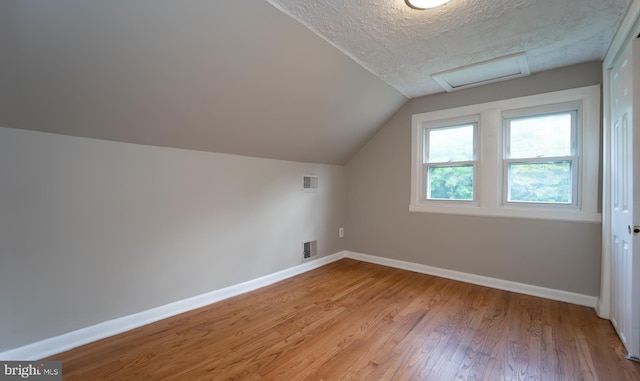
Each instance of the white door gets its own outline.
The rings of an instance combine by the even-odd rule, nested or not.
[[[640,243],[634,245],[634,225],[640,225],[640,130],[640,99],[640,87],[638,83],[640,79],[640,39],[635,39],[628,46],[610,73],[611,93],[611,145],[612,183],[611,181],[612,255],[611,261],[612,271],[611,320],[629,353],[628,357],[636,360],[640,359]]]

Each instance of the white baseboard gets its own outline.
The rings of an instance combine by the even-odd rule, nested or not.
[[[34,361],[47,357],[105,338],[118,334],[170,317],[192,310],[235,296],[261,288],[277,282],[303,273],[341,259],[346,256],[346,252],[341,252],[316,259],[291,268],[245,282],[192,297],[137,313],[103,322],[21,347],[2,352],[0,352],[0,361]]]
[[[450,270],[419,264],[347,251],[346,257],[362,261],[435,276],[475,284],[508,291],[555,300],[595,308],[598,302],[598,297],[526,284],[483,276]]]
[[[238,284],[130,315],[104,322],[0,353],[0,361],[33,361],[50,356],[105,338],[115,335],[235,296],[258,289],[331,263],[346,257],[361,261],[480,285],[595,308],[598,301],[596,297],[482,276],[413,263],[353,252],[343,251],[265,276]]]

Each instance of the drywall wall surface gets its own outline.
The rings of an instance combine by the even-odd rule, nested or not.
[[[588,295],[598,295],[600,274],[601,225],[597,223],[585,223],[452,215],[409,212],[410,191],[411,120],[412,114],[591,85],[601,83],[601,62],[592,62],[534,75],[524,78],[456,92],[413,99],[398,112],[359,152],[347,165],[348,190],[347,237],[347,250],[405,261]]]
[[[344,239],[338,239],[338,228],[345,224],[345,167],[302,163],[105,141],[14,129],[0,128],[0,352],[67,332],[253,279],[301,264],[304,241],[318,239],[318,258],[344,250]],[[303,192],[302,177],[307,174],[319,176],[318,191]]]
[[[181,0],[121,0],[99,1],[73,0],[1,0],[0,5],[0,44],[3,54],[0,63],[0,126],[133,143],[315,163],[345,164],[374,133],[387,120],[409,99],[308,29],[264,0],[222,1]]]

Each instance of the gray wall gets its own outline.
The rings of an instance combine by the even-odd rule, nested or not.
[[[308,164],[195,151],[137,145],[11,129],[0,128],[0,352],[60,334],[273,273],[302,263],[302,241],[317,238],[319,257],[345,250],[345,241],[337,237],[338,228],[345,224],[346,169],[341,166]],[[303,174],[319,175],[319,190],[313,194],[301,191]]]
[[[309,29],[263,0],[222,1],[184,0],[118,0],[98,1],[76,0],[0,0],[0,126],[125,142],[315,163],[345,164],[366,140],[407,101],[406,97]]]
[[[601,62],[592,62],[537,74],[528,77],[451,93],[441,94],[413,99],[396,113],[347,165],[347,248],[352,251],[496,278],[595,296],[599,293],[601,238],[601,225],[592,223],[556,222],[522,219],[463,216],[409,212],[410,190],[411,122],[412,114],[597,84],[601,84]]]

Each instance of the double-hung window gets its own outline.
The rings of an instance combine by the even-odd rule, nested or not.
[[[473,121],[451,125],[432,127],[425,127],[424,136],[424,166],[426,182],[425,191],[427,200],[443,200],[473,202],[475,198],[475,189],[477,166],[476,156],[477,138],[477,122]]]
[[[412,115],[412,147],[410,212],[442,213],[595,222],[602,220],[598,211],[598,185],[600,130],[600,85],[580,88],[424,113]]]
[[[579,108],[569,104],[565,111],[550,111],[558,108],[562,109],[563,104],[547,108],[549,112],[513,111],[504,112],[503,140],[504,144],[503,177],[503,195],[507,204],[533,205],[538,204],[576,206],[578,198],[578,174],[579,170],[578,133],[578,122]]]

